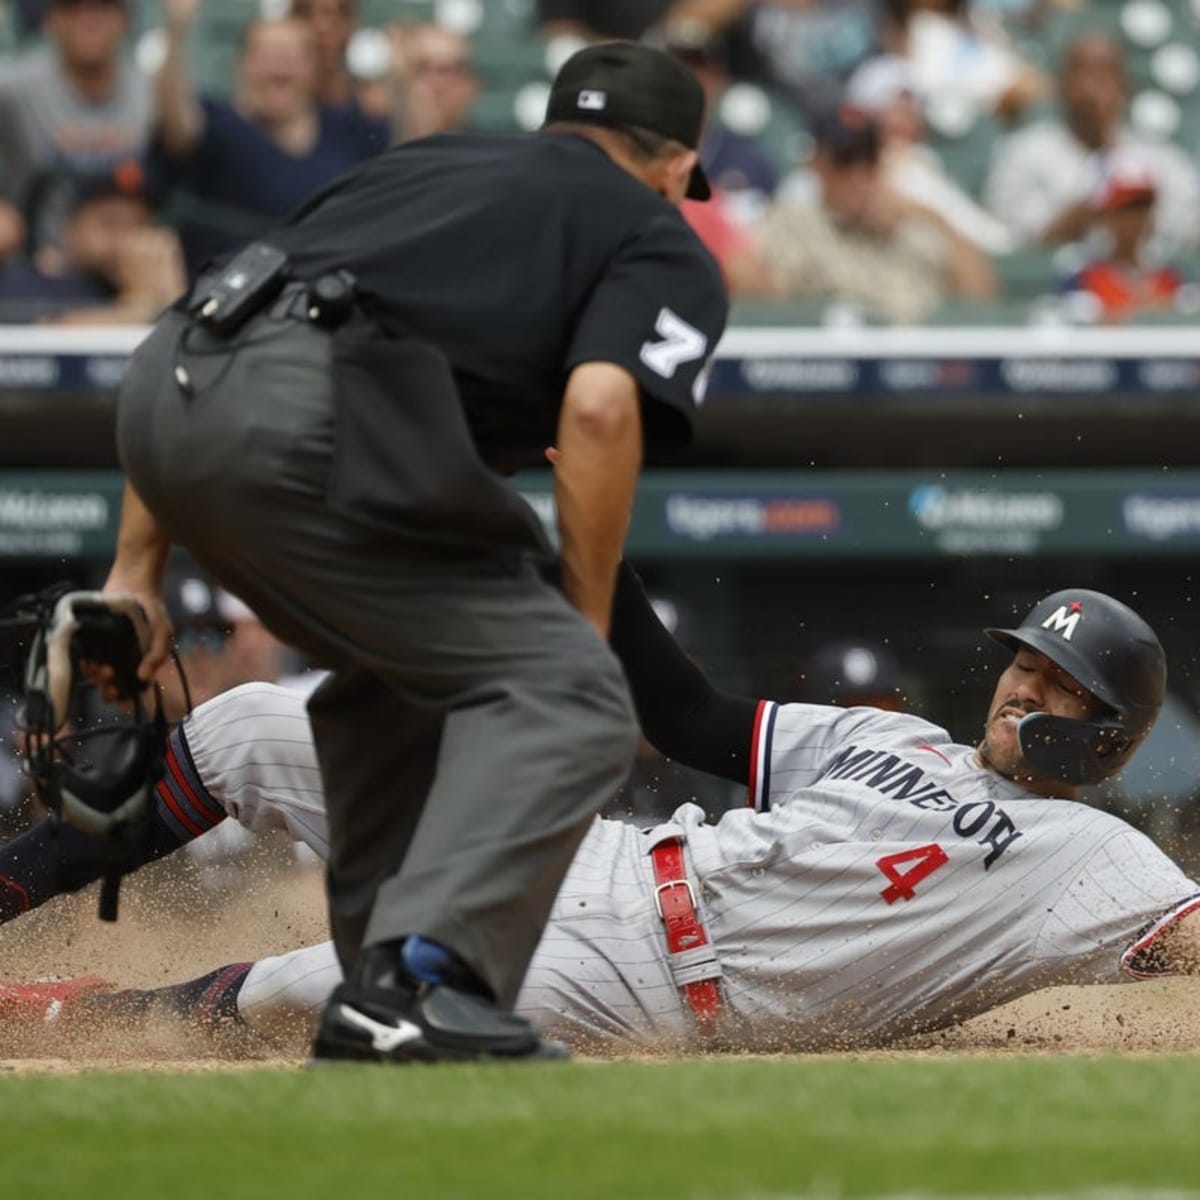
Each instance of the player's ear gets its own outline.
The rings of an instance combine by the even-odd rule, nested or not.
[[[680,147],[664,150],[643,168],[642,178],[653,190],[677,207],[681,205],[686,195],[692,172],[698,157],[695,151]]]
[[[681,149],[663,158],[667,190],[662,193],[676,206],[681,205],[686,196],[692,173],[698,161],[698,155],[696,151],[688,149]]]

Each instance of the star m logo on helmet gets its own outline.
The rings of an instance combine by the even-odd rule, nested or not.
[[[579,93],[577,101],[577,107],[584,110],[593,111],[603,111],[607,106],[608,97],[606,92],[594,90],[584,90]]]
[[[1082,605],[1078,602],[1061,606],[1042,622],[1042,627],[1061,634],[1064,640],[1070,640],[1082,615]]]

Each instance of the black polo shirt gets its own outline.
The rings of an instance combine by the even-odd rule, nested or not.
[[[615,362],[640,382],[648,450],[675,447],[688,441],[702,372],[724,329],[728,304],[719,268],[677,210],[609,159],[591,141],[571,135],[537,134],[524,137],[452,135],[405,144],[367,162],[317,195],[270,240],[288,253],[295,273],[304,280],[341,267],[354,273],[364,307],[388,330],[425,339],[442,350],[452,365],[468,421],[483,457],[499,471],[539,463],[545,446],[553,443],[567,376],[579,363]]]

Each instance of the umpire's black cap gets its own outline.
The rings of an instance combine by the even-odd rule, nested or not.
[[[705,101],[703,89],[692,73],[672,56],[639,43],[616,41],[596,44],[580,50],[563,65],[553,83],[547,107],[546,123],[563,122],[636,126],[674,140],[693,150],[699,146],[704,121]],[[686,195],[691,199],[708,200],[712,191],[700,164],[695,165]]]

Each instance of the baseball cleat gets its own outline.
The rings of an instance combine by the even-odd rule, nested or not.
[[[336,989],[325,1007],[313,1046],[313,1062],[366,1062],[515,1061],[560,1059],[570,1057],[564,1046],[542,1039],[525,1018],[497,1007],[489,999],[447,984],[421,984],[391,965],[382,972],[368,964],[353,982],[344,983]]]
[[[109,981],[96,977],[78,977],[64,980],[43,980],[26,983],[0,983],[0,1021],[17,1021],[52,1024],[78,1004],[82,997],[112,988]]]

